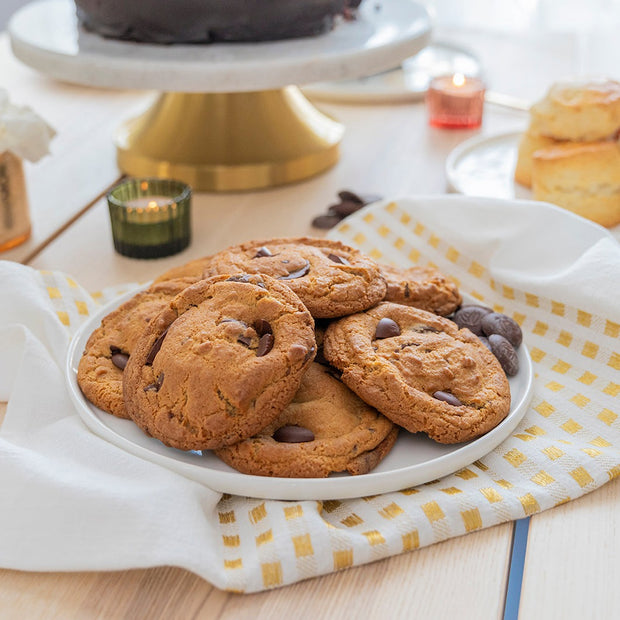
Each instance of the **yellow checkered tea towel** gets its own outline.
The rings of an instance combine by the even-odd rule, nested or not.
[[[432,264],[456,280],[464,293],[514,318],[520,324],[535,367],[534,393],[530,408],[514,433],[489,454],[450,475],[418,487],[358,499],[302,501],[277,501],[222,495],[165,468],[132,455],[89,432],[79,418],[65,388],[65,358],[70,335],[104,302],[121,293],[117,288],[91,297],[66,274],[37,272],[11,263],[0,263],[3,295],[0,299],[0,398],[10,401],[0,435],[0,484],[5,508],[0,513],[0,565],[23,570],[100,570],[167,565],[186,567],[224,590],[250,592],[270,588],[408,551],[455,536],[551,508],[597,488],[620,473],[620,246],[604,229],[547,204],[447,197],[397,199],[368,207],[343,222],[332,234],[382,261],[401,265]]]

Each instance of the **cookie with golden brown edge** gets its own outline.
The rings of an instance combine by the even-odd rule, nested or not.
[[[450,280],[436,269],[431,267],[415,266],[407,268],[402,268],[385,265],[380,265],[382,273],[387,283],[386,301],[402,304],[414,307],[444,316],[451,314],[458,308],[462,300],[459,290],[455,283]]]
[[[122,392],[122,381],[125,365],[142,333],[152,318],[158,314],[177,294],[194,282],[190,279],[177,279],[151,285],[148,289],[139,292],[112,312],[103,318],[100,326],[92,333],[87,342],[78,366],[77,378],[79,386],[87,399],[99,408],[120,418],[127,418]]]
[[[425,311],[401,305],[385,302],[365,312],[342,318],[329,326],[325,335],[324,354],[328,361],[342,372],[342,381],[363,399],[397,424],[412,432],[424,432],[439,443],[456,443],[473,439],[489,431],[505,418],[510,409],[510,389],[506,376],[497,360],[478,338],[467,329],[460,329],[452,321]]]
[[[325,477],[334,472],[346,471],[355,475],[367,473],[377,465],[390,451],[397,437],[398,430],[393,423],[364,402],[342,383],[333,377],[326,367],[313,363],[305,374],[300,387],[292,401],[274,421],[253,437],[216,451],[217,456],[232,467],[243,473],[256,475],[300,478]]]
[[[306,237],[300,238],[287,238],[253,241],[229,248],[214,256],[206,271],[208,275],[223,273],[265,273],[288,285],[300,298],[315,318],[329,318],[347,315],[371,307],[383,299],[386,289],[386,284],[377,264],[357,250],[336,241]]]
[[[123,384],[126,409],[131,419],[147,433],[169,446],[185,450],[215,449],[240,441],[255,434],[275,419],[295,395],[305,371],[315,355],[315,343],[312,317],[297,296],[284,284],[264,275],[221,275],[197,283],[185,289],[148,326],[126,365]]]

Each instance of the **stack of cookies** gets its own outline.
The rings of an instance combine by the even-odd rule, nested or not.
[[[460,308],[461,297],[456,286],[435,269],[422,267],[403,269],[381,266],[358,251],[339,242],[309,238],[250,241],[168,271],[107,316],[89,338],[78,368],[78,384],[90,402],[112,415],[133,420],[146,434],[180,450],[211,450],[224,461],[243,473],[287,477],[324,477],[334,472],[367,473],[389,453],[400,429],[424,433],[442,443],[457,443],[476,438],[497,425],[510,411],[510,388],[500,361],[477,335],[446,317]]]
[[[531,107],[529,127],[520,140],[515,176],[517,182],[532,189],[535,199],[556,204],[605,226],[610,227],[620,223],[620,144],[618,140],[620,128],[620,83],[612,80],[558,83],[552,86],[544,98]]]

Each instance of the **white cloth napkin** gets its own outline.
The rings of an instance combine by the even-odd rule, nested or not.
[[[9,262],[0,262],[0,399],[10,402],[0,432],[0,567],[38,571],[106,570],[169,565],[184,567],[223,589],[248,592],[274,587],[407,551],[490,525],[528,515],[582,495],[620,474],[620,337],[620,246],[604,229],[547,204],[447,197],[401,199],[372,206],[347,219],[333,234],[382,260],[403,264],[431,262],[458,279],[461,289],[519,319],[536,368],[533,404],[514,434],[485,458],[448,477],[414,489],[355,500],[285,502],[223,496],[183,476],[129,454],[91,433],[80,420],[65,388],[64,363],[70,336],[99,305],[121,290],[107,291],[92,297],[66,274],[38,271]]]

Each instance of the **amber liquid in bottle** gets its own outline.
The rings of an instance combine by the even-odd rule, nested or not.
[[[0,153],[0,252],[8,250],[24,242],[31,236],[31,226],[24,173],[21,159],[9,151]]]

